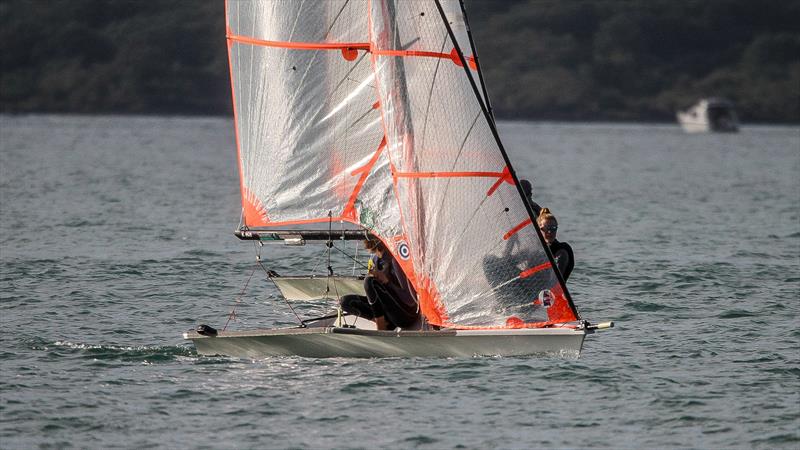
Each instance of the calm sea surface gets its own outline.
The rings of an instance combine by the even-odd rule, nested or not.
[[[504,123],[499,129],[519,175],[533,179],[536,199],[559,216],[559,238],[571,242],[578,260],[569,285],[581,314],[592,321],[616,320],[617,328],[588,337],[581,358],[327,359],[283,358],[257,360],[199,357],[180,333],[203,322],[220,327],[254,267],[254,246],[232,236],[239,217],[238,180],[230,119],[110,117],[0,116],[0,448],[346,448],[725,447],[800,448],[800,129],[796,127],[745,127],[740,134],[687,136],[675,125]],[[257,273],[242,297],[234,328],[293,324],[293,316],[270,283]],[[312,270],[322,251],[267,246],[262,251],[272,269],[288,273]],[[304,314],[326,309],[324,305],[297,305]],[[340,259],[338,270],[349,271],[349,263]]]

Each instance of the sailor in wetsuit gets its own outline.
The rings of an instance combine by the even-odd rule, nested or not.
[[[375,321],[378,330],[392,330],[398,327],[407,327],[416,322],[419,316],[419,310],[415,293],[399,265],[380,240],[364,240],[364,246],[372,253],[368,266],[368,275],[365,279],[364,286],[367,296],[353,295],[346,295],[341,298],[341,307],[345,312]]]
[[[520,180],[520,185],[522,189],[525,194],[526,199],[530,205],[535,217],[537,217],[540,215],[542,208],[538,203],[533,200],[532,193],[532,186],[531,182],[526,179]]]
[[[568,243],[560,242],[556,239],[558,224],[554,215],[550,212],[549,208],[542,208],[537,220],[538,225],[548,246],[554,258],[559,271],[566,282],[574,266],[574,256],[572,248]]]

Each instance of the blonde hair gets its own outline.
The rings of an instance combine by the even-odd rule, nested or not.
[[[539,214],[537,218],[537,223],[541,223],[544,221],[550,220],[551,219],[557,223],[557,219],[556,218],[547,207],[545,207],[541,209]]]

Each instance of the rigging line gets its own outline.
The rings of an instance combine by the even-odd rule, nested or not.
[[[240,302],[243,295],[249,283],[258,267],[254,267],[254,268],[243,287],[238,296],[233,306],[226,322],[222,330],[225,331],[231,320],[236,317],[236,308]],[[261,265],[260,261],[257,262]]]
[[[459,46],[452,29],[449,24],[441,4],[439,0],[434,0],[443,22],[456,48],[456,52],[461,60],[468,79],[480,106],[483,111],[487,124],[504,159],[507,167],[517,189],[518,196],[529,216],[530,220],[535,220],[534,214],[531,206],[527,200],[524,192],[508,155],[500,139],[493,117],[490,115],[484,102],[481,98],[474,78],[468,66],[462,51]],[[575,317],[579,319],[580,316],[570,294],[563,277],[558,270],[554,270],[559,285],[562,289],[565,297]],[[539,239],[540,244],[551,264],[556,268],[555,260],[538,227],[532,227],[535,231]]]
[[[469,129],[465,135],[458,152],[455,158],[451,167],[451,171],[454,170],[462,154],[465,147],[466,143],[474,128],[480,115],[480,112],[478,112],[472,122]],[[449,188],[452,180],[447,179],[442,197],[439,208],[438,207],[437,211],[442,211],[449,192]],[[436,229],[433,229],[434,235],[436,235]]]
[[[328,215],[329,219],[328,240],[326,244],[327,250],[327,262],[328,278],[332,277],[334,273],[331,264],[331,248],[333,247],[332,232],[332,211],[329,211]]]
[[[493,120],[494,120],[494,112],[492,108],[486,87],[485,82],[480,65],[477,52],[472,35],[463,0],[459,0],[460,5],[469,42],[472,52],[472,56],[482,89],[483,96],[487,109]]]
[[[362,268],[366,269],[368,265],[366,265],[357,259],[357,257],[354,257],[341,249],[333,245],[333,247],[331,247],[349,258],[354,261],[354,267],[356,263],[357,264],[361,266]],[[357,248],[356,250],[356,256],[357,254]]]
[[[333,277],[333,270],[331,264],[331,249],[333,245],[332,236],[332,213],[329,209],[328,215],[329,219],[328,237],[328,241],[326,242],[327,266],[328,274],[326,278],[326,288],[325,295],[327,296],[330,292],[330,284]],[[335,286],[335,280],[334,282],[334,288]]]
[[[306,4],[306,0],[302,0],[297,10],[298,12],[292,25],[289,35],[289,40],[293,40],[296,31],[301,17],[306,15],[302,14]]]
[[[480,178],[498,178],[501,182],[506,172],[395,172],[394,174],[395,178]]]
[[[356,241],[354,246],[355,250],[355,254],[353,259],[354,261],[352,272],[352,276],[355,276],[356,266],[357,268],[358,248],[359,246],[357,241]],[[345,245],[346,247],[346,243],[345,241]]]
[[[316,271],[318,266],[319,266],[320,261],[325,257],[325,254],[324,253],[319,256],[318,256],[314,265],[313,266],[311,271],[312,277],[315,276]]]
[[[347,324],[342,313],[341,302],[341,296],[339,295],[337,286],[335,278],[333,280],[333,284],[337,302],[336,303],[336,308],[338,321],[340,326],[343,324],[346,326]]]
[[[375,108],[369,107],[366,112],[359,117],[348,126],[348,130],[353,128],[361,121],[365,118],[367,117],[375,111]]]
[[[359,50],[369,50],[369,44],[362,42],[328,42],[306,41],[295,41],[290,38],[289,40],[268,40],[256,38],[250,36],[235,34],[228,34],[227,40],[260,47],[268,47],[307,51],[330,50],[344,50],[348,49]],[[436,55],[432,54],[427,56],[447,57],[444,55]]]
[[[327,40],[331,31],[346,7],[349,3],[350,0],[346,0],[343,4],[339,11],[331,22],[328,28],[325,33],[325,40]]]
[[[289,308],[295,316],[297,319],[300,325],[300,327],[305,328],[307,327],[290,303],[289,300],[282,296],[282,297]],[[262,269],[269,278],[269,272],[264,266],[260,260],[257,261],[258,264]]]
[[[370,107],[360,116],[355,120],[348,125],[347,128],[349,130],[353,128],[360,122],[366,118],[371,114],[377,115],[377,122],[374,119],[372,123],[368,123],[362,131],[366,131],[372,125],[373,125],[382,119],[379,113],[374,112],[379,108],[379,102],[376,102]],[[374,85],[371,86],[371,88],[375,89]]]
[[[335,93],[346,81],[358,82],[358,80],[352,79],[350,77],[351,74],[358,66],[364,59],[368,53],[364,52],[355,63],[351,65],[350,69],[348,70],[344,76],[335,86],[331,91],[331,93]]]
[[[425,143],[427,135],[427,128],[430,108],[432,100],[432,93],[436,84],[437,77],[440,69],[441,59],[437,59],[433,75],[428,93],[428,96],[424,115],[425,119],[423,124],[421,145],[424,150],[425,146]],[[441,49],[443,53],[447,38],[445,38],[442,43]]]

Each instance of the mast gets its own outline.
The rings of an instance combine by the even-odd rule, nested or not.
[[[493,111],[486,87],[486,85],[481,68],[476,48],[474,42],[463,0],[459,0],[459,3],[463,16],[467,34],[472,52],[472,56],[477,70],[484,99],[486,104],[486,108],[493,121],[494,117]],[[454,39],[451,30],[451,39]]]
[[[516,187],[517,191],[528,214],[534,229],[544,250],[567,300],[570,308],[575,316],[579,318],[580,316],[573,302],[564,280],[558,269],[553,256],[537,224],[536,218],[530,205],[526,198],[514,169],[501,141],[497,131],[494,119],[487,107],[488,101],[488,96],[486,104],[480,100],[480,94],[473,76],[470,72],[469,67],[446,16],[439,0],[434,0],[443,22],[460,58],[462,65],[482,109],[487,122],[505,162]],[[476,60],[477,66],[477,56],[475,56]]]

